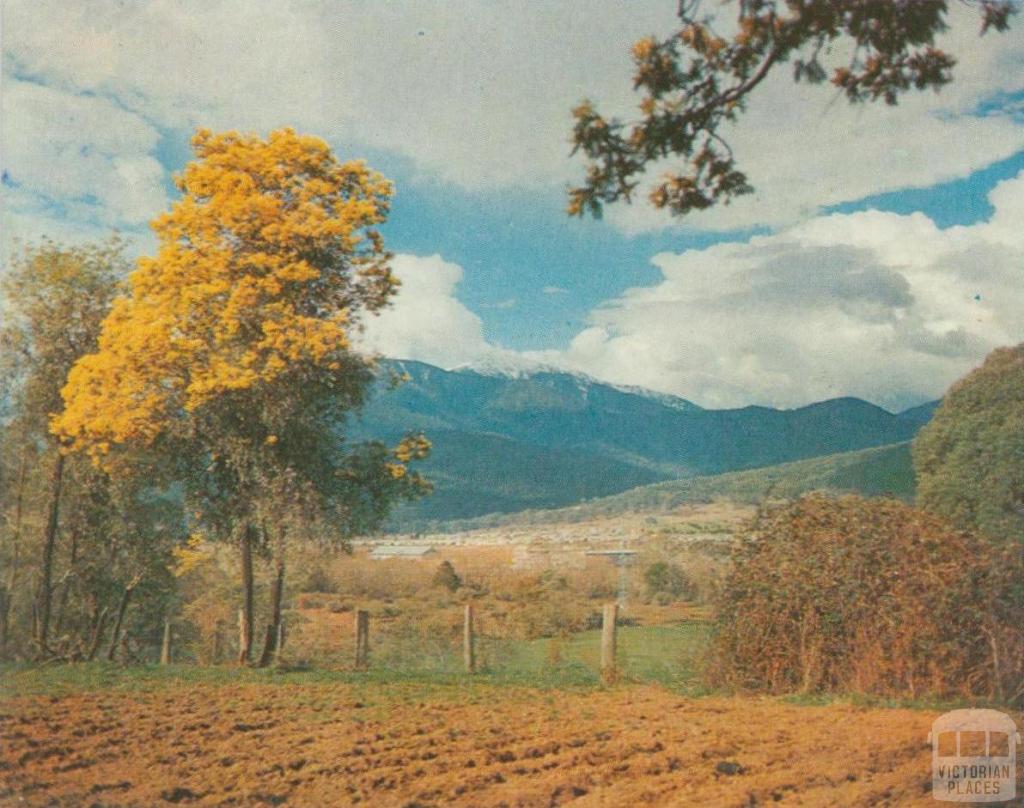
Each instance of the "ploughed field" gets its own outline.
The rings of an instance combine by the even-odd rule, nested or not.
[[[923,711],[858,707],[849,705],[803,706],[768,698],[683,697],[657,686],[637,685],[598,689],[554,690],[486,684],[284,680],[191,682],[183,678],[149,686],[13,697],[0,703],[0,805],[57,806],[260,806],[545,806],[808,805],[812,806],[931,805],[928,731],[935,714]]]

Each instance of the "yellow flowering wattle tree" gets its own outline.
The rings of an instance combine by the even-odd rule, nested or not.
[[[425,456],[430,446],[421,435],[409,435],[397,447],[345,441],[345,415],[362,405],[374,377],[372,361],[352,349],[351,338],[365,315],[386,307],[397,287],[378,227],[387,218],[392,184],[359,161],[340,163],[322,140],[283,128],[263,139],[251,134],[196,132],[192,142],[196,157],[175,180],[183,197],[151,223],[160,243],[156,256],[141,259],[129,279],[130,294],[116,302],[103,325],[98,352],[83,357],[70,372],[63,394],[66,407],[51,427],[71,448],[87,451],[100,463],[115,468],[121,447],[142,448],[174,458],[194,527],[220,539],[233,538],[241,547],[244,600],[240,662],[250,659],[253,637],[252,554],[255,546],[274,533],[277,571],[265,659],[279,623],[285,525],[321,521],[341,538],[378,526],[395,499],[420,495],[429,487],[407,464]]]

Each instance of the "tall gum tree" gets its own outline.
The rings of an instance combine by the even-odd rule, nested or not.
[[[6,449],[18,452],[17,471],[13,484],[13,518],[5,579],[0,585],[0,648],[7,644],[12,606],[22,564],[22,530],[28,466],[37,462],[48,470],[42,506],[44,512],[37,583],[33,598],[34,640],[38,654],[47,654],[50,641],[55,567],[62,505],[66,487],[66,463],[55,436],[48,432],[48,417],[62,408],[61,389],[70,369],[79,358],[95,350],[100,327],[129,265],[124,256],[122,244],[115,239],[100,245],[70,247],[47,241],[16,252],[0,285],[3,307],[0,318],[0,396],[12,414],[4,433],[12,438]]]
[[[360,161],[339,162],[322,140],[283,128],[265,138],[235,132],[215,133],[200,129],[192,139],[195,158],[175,180],[183,197],[151,224],[160,244],[156,256],[141,258],[129,279],[129,295],[117,301],[103,325],[98,351],[77,362],[63,391],[65,409],[51,427],[72,449],[85,450],[115,473],[120,450],[140,448],[174,458],[193,529],[239,545],[242,563],[243,615],[239,662],[250,660],[254,636],[252,553],[270,546],[283,566],[285,526],[319,519],[341,538],[376,527],[385,517],[391,501],[424,493],[429,485],[407,466],[426,455],[430,445],[421,435],[409,434],[395,448],[376,443],[345,444],[345,415],[363,404],[374,378],[373,361],[351,349],[351,337],[366,316],[387,306],[397,287],[378,227],[388,214],[392,184]],[[277,586],[272,614],[281,612]]]

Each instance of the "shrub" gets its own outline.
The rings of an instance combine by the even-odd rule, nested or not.
[[[658,561],[647,568],[644,573],[644,580],[647,591],[649,597],[655,598],[659,595],[664,595],[674,599],[693,599],[697,589],[681,567],[675,564],[662,561]]]
[[[316,609],[320,609],[325,607],[327,603],[326,599],[315,593],[300,593],[295,600],[297,608],[303,610]]]
[[[433,577],[432,582],[433,586],[447,589],[450,592],[455,592],[461,587],[462,581],[450,561],[444,560],[438,567]]]
[[[310,568],[301,587],[302,591],[309,592],[332,594],[337,593],[339,588],[337,583],[324,566],[317,564]]]
[[[717,605],[718,628],[709,671],[713,684],[778,692],[805,691],[857,692],[891,696],[982,696],[1007,700],[1019,699],[1024,663],[1021,554],[953,529],[940,520],[897,501],[814,495],[763,513],[734,549],[733,568],[727,577]]]

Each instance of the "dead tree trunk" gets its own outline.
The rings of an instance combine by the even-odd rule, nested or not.
[[[107,654],[107,661],[113,661],[115,657],[120,638],[120,634],[124,619],[135,584],[131,584],[125,588],[119,605]]]
[[[246,523],[241,532],[241,563],[242,569],[243,603],[242,615],[240,623],[240,646],[237,660],[239,665],[245,665],[250,661],[253,643],[254,625],[254,590],[253,567],[253,528]]]
[[[59,507],[61,495],[65,457],[59,450],[51,477],[51,489],[44,538],[41,574],[37,596],[37,608],[38,618],[36,639],[40,653],[45,653],[48,642],[51,612],[53,562],[57,536],[59,517]]]

